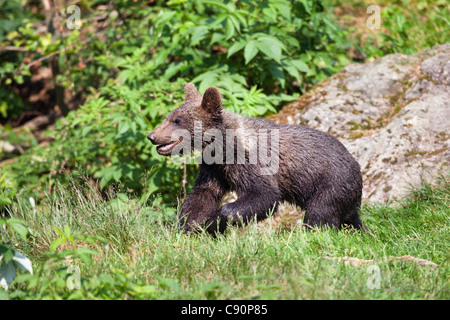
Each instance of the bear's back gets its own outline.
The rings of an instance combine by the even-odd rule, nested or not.
[[[266,134],[263,140],[268,138],[267,143],[269,150],[268,155],[275,156],[269,152],[275,150],[278,155],[278,165],[275,173],[266,177],[259,175],[260,179],[270,180],[277,184],[284,198],[289,201],[293,197],[306,199],[318,189],[327,188],[342,188],[344,193],[350,189],[359,190],[363,184],[359,165],[343,144],[330,134],[314,129],[302,126],[282,124],[278,124],[264,119],[252,118],[231,114],[231,126],[237,129],[242,137],[263,130]],[[257,166],[240,166],[239,174],[257,177],[261,169],[260,160]],[[278,134],[278,143],[269,140],[272,132]],[[260,157],[259,150],[251,149],[250,154],[256,154]]]

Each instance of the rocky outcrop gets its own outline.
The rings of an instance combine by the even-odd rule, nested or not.
[[[430,180],[440,174],[449,174],[448,165],[450,161],[449,137],[450,133],[450,44],[444,44],[424,51],[416,55],[393,54],[362,64],[352,64],[281,110],[278,114],[271,117],[275,122],[305,125],[330,133],[338,138],[344,144],[360,163],[364,181],[363,197],[371,201],[382,202],[402,196],[414,185],[419,185],[422,179]]]

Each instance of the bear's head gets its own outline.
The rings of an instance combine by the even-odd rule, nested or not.
[[[147,137],[154,145],[157,145],[157,152],[161,155],[167,156],[177,154],[186,150],[193,150],[199,146],[203,149],[204,145],[201,141],[200,145],[193,143],[199,134],[200,138],[206,130],[220,127],[223,119],[222,114],[223,110],[221,94],[217,88],[213,87],[208,88],[202,97],[191,82],[185,85],[185,103],[171,112],[162,124],[150,133]]]

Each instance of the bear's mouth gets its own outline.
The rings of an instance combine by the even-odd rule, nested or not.
[[[165,144],[158,145],[156,148],[158,154],[163,155],[169,155],[175,146],[181,142],[181,140],[177,141],[176,141]]]

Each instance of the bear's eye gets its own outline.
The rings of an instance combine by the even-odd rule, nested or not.
[[[178,119],[174,120],[175,125],[176,124],[179,124],[181,121],[181,119]]]

